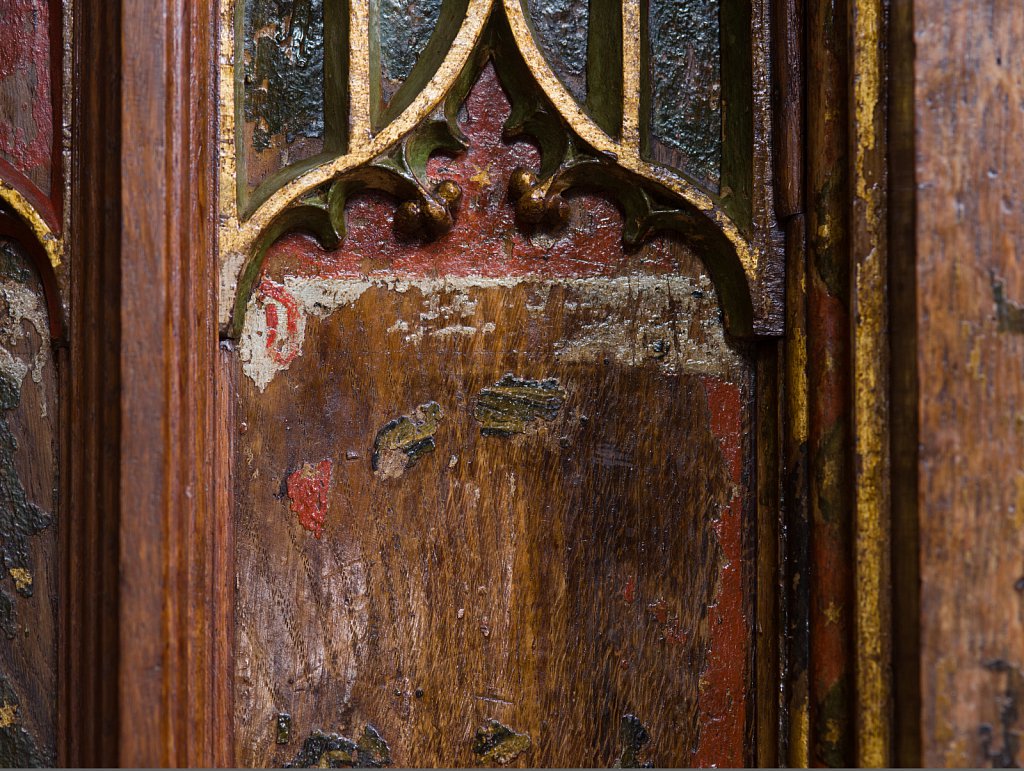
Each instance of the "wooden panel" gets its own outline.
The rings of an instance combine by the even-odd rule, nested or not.
[[[57,643],[59,566],[58,553],[58,415],[57,372],[51,345],[46,301],[41,282],[18,244],[0,237],[0,537],[3,574],[0,578],[0,633],[5,638],[0,648],[0,763],[7,767],[54,766],[57,753]]]
[[[1024,245],[1024,221],[1021,217],[1024,159],[1019,138],[1024,130],[1024,49],[1024,15],[1018,2],[920,1],[914,3],[916,166],[917,303],[920,446],[921,649],[923,765],[1009,766],[1019,764],[1019,718],[1024,656],[1024,583],[1021,556],[1024,545],[1024,367],[1024,266],[1019,258]]]
[[[432,166],[465,190],[461,216],[450,234],[427,247],[391,234],[390,203],[370,195],[351,202],[347,240],[329,253],[305,235],[288,236],[272,250],[239,339],[235,521],[238,598],[236,622],[236,761],[244,765],[384,760],[400,765],[606,765],[651,761],[659,765],[743,765],[751,747],[752,569],[754,378],[752,361],[727,343],[715,290],[696,256],[677,241],[661,238],[636,251],[621,246],[622,217],[608,201],[588,195],[571,198],[568,228],[553,236],[518,227],[504,189],[511,169],[535,151],[524,143],[510,148],[496,140],[509,106],[489,68],[467,102],[462,126],[470,138],[468,153]]]

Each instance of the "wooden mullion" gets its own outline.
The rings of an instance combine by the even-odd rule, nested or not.
[[[208,765],[226,760],[213,749],[222,724],[213,705],[224,661],[217,657],[218,604],[228,599],[215,583],[213,553],[224,547],[213,534],[220,517],[214,481],[223,479],[217,467],[217,349],[213,220],[215,164],[212,122],[215,106],[213,85],[214,17],[210,3],[160,0],[122,5],[122,92],[121,205],[122,339],[120,535],[121,662],[118,678],[122,705],[147,705],[147,709],[123,709],[120,722],[120,761],[129,765]]]

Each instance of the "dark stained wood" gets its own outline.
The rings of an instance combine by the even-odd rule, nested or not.
[[[781,222],[804,212],[803,185],[804,161],[804,83],[803,72],[805,47],[804,0],[780,0],[772,3],[773,39],[773,65],[775,69],[774,91],[775,149],[775,201],[776,215]]]
[[[757,527],[753,545],[756,576],[754,587],[757,605],[757,634],[755,646],[755,704],[757,723],[755,735],[756,765],[760,767],[773,767],[779,765],[779,758],[785,757],[781,719],[783,703],[782,691],[779,687],[783,669],[784,639],[780,622],[785,595],[784,574],[781,569],[780,558],[783,544],[781,523],[783,494],[780,471],[781,443],[780,418],[784,417],[779,396],[780,382],[779,372],[782,349],[780,345],[765,345],[759,353],[757,364],[756,428],[757,488]]]
[[[806,216],[793,216],[787,223],[787,331],[784,346],[783,420],[784,526],[780,530],[781,550],[784,555],[782,596],[784,605],[780,635],[784,637],[784,701],[782,741],[785,751],[779,754],[791,768],[809,766],[810,712],[809,668],[810,626],[810,588],[809,565],[810,523],[808,436],[809,430],[809,410],[808,349]]]
[[[75,71],[96,74],[79,80],[73,114],[71,211],[74,225],[71,231],[69,345],[68,366],[65,372],[68,401],[66,429],[67,570],[63,585],[67,604],[59,695],[62,730],[62,761],[73,766],[109,766],[118,764],[119,697],[117,688],[119,661],[118,608],[118,493],[120,481],[120,236],[120,93],[117,68],[120,50],[120,7],[114,2],[82,2],[75,17]]]
[[[916,189],[916,280],[920,453],[921,657],[923,761],[924,765],[1002,765],[1022,762],[1014,732],[1019,731],[1020,674],[1024,661],[1024,627],[1021,554],[1024,543],[1024,477],[1021,471],[1024,352],[1020,309],[1024,300],[1024,221],[1021,217],[1024,159],[1019,138],[1024,131],[1022,57],[1024,14],[1019,4],[945,0],[913,2]]]
[[[780,689],[775,763],[761,762],[761,766],[783,763],[792,767],[808,766],[809,702],[808,673],[809,619],[808,547],[809,543],[807,309],[806,223],[804,190],[805,164],[805,84],[804,80],[806,23],[804,0],[786,0],[773,4],[773,62],[775,70],[774,116],[775,120],[775,204],[777,217],[785,230],[785,337],[781,353],[781,378],[778,393],[780,454],[783,488],[779,493],[782,518],[777,528],[778,576],[778,612],[774,635],[779,638],[779,675],[784,685]]]
[[[893,763],[905,767],[922,766],[921,727],[920,574],[918,511],[919,387],[917,373],[917,333],[915,187],[913,4],[905,0],[893,4],[889,24],[889,229],[891,385],[892,533],[892,623],[894,715],[893,728]]]

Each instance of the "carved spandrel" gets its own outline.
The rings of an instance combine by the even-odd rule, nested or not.
[[[686,7],[701,19],[656,19],[659,35],[667,28],[690,43],[687,56],[699,56],[707,67],[685,113],[687,153],[654,157],[647,150],[652,119],[644,110],[658,100],[643,90],[654,80],[641,58],[648,19],[637,0],[591,3],[586,42],[586,99],[568,89],[538,45],[536,24],[527,15],[559,10],[523,5],[515,1],[468,0],[463,13],[454,3],[442,4],[434,31],[402,87],[385,108],[378,76],[382,17],[371,8],[353,5],[348,15],[348,37],[326,51],[341,51],[348,65],[346,90],[321,82],[326,114],[347,112],[347,139],[320,158],[283,167],[251,199],[228,197],[222,228],[222,320],[228,333],[236,337],[266,249],[279,235],[298,228],[313,231],[330,247],[344,235],[344,201],[354,188],[390,186],[386,173],[369,180],[363,170],[399,165],[423,191],[438,183],[427,178],[426,163],[432,153],[465,150],[452,119],[482,62],[492,57],[507,73],[502,77],[516,107],[505,133],[530,135],[543,148],[541,166],[533,170],[545,188],[557,173],[556,194],[571,187],[595,187],[627,194],[619,200],[632,224],[629,232],[642,239],[659,230],[676,230],[705,253],[723,298],[735,297],[729,321],[736,335],[777,332],[781,312],[778,239],[772,215],[767,130],[767,92],[752,88],[751,75],[768,78],[759,3],[746,11],[730,1],[723,33],[716,24],[716,4],[702,1]],[[247,143],[228,133],[222,145],[224,190],[233,189],[236,174],[249,164]],[[730,66],[715,66],[721,36],[730,34]],[[718,94],[729,98],[735,123],[723,128]],[[324,19],[324,36],[344,26],[340,19]],[[224,108],[233,110],[233,90],[221,85]],[[225,34],[225,51],[241,44]],[[680,124],[664,129],[678,141]]]

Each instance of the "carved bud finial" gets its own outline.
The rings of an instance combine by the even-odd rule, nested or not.
[[[446,180],[439,183],[434,189],[432,193],[422,192],[418,200],[409,200],[402,203],[397,207],[394,219],[395,229],[403,235],[409,237],[424,233],[428,238],[437,238],[450,230],[454,223],[454,217],[462,197],[461,187],[453,181]]]
[[[450,213],[454,214],[458,207],[462,197],[462,188],[456,183],[449,180],[444,180],[437,185],[435,189],[435,195],[447,204]]]
[[[421,208],[418,202],[412,200],[401,203],[396,210],[394,220],[394,224],[397,231],[404,236],[411,236],[416,234],[419,230],[421,226],[422,220]]]
[[[563,226],[568,220],[570,211],[569,204],[560,193],[552,193],[550,189],[552,180],[541,181],[534,172],[521,167],[513,170],[509,184],[509,195],[515,206],[517,216],[522,222],[532,225],[546,224],[553,227]]]

